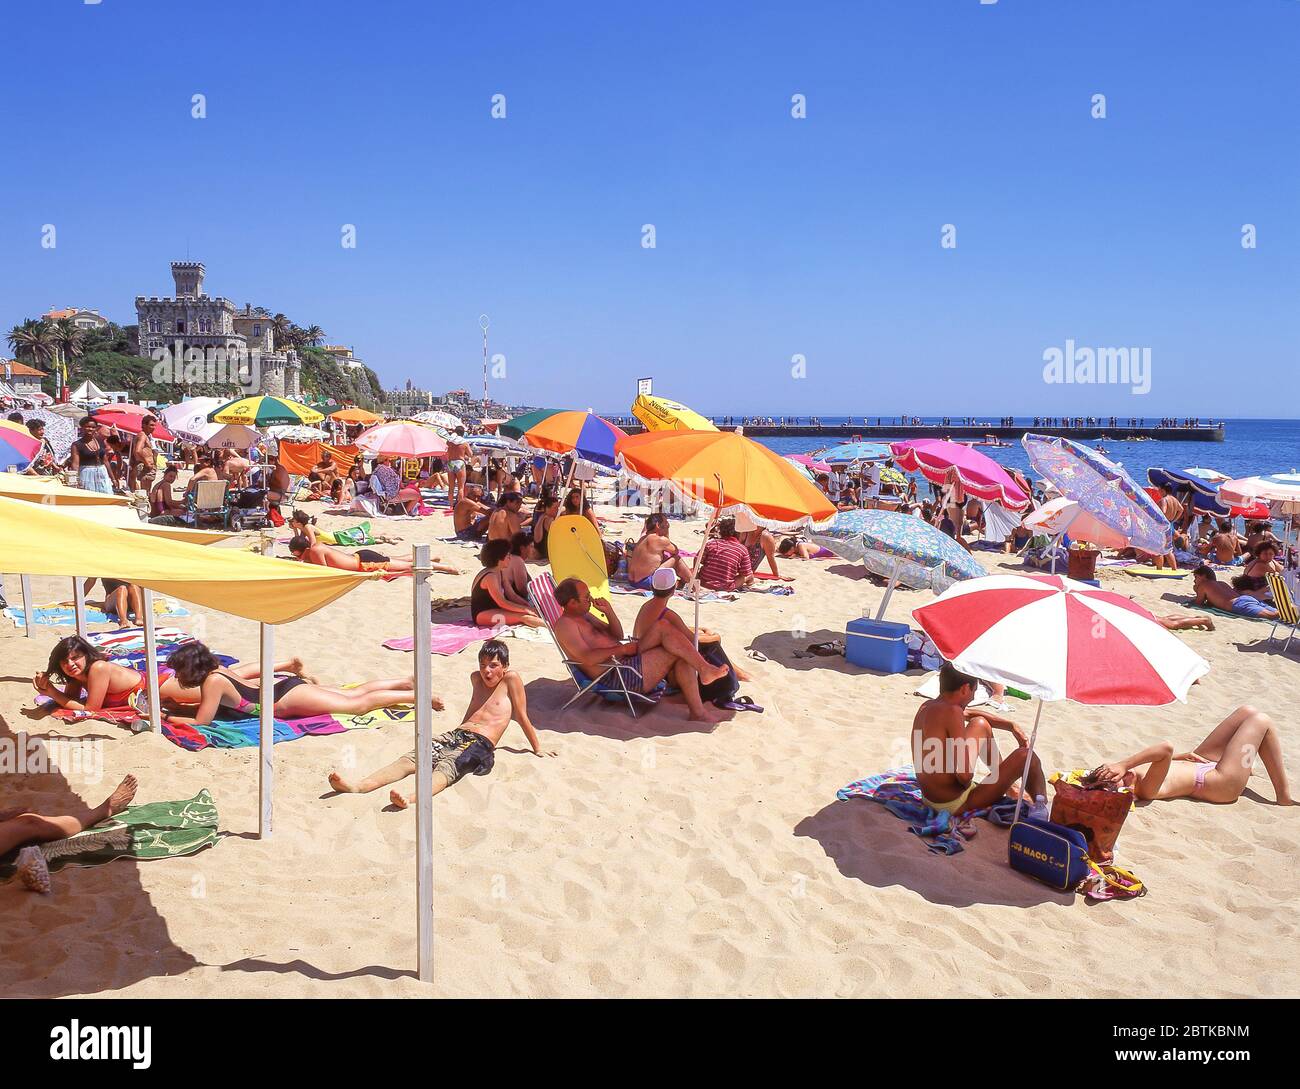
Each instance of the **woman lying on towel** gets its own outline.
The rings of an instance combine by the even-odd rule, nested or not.
[[[137,788],[135,776],[127,775],[105,801],[94,807],[81,806],[66,814],[49,816],[30,811],[22,807],[0,811],[0,857],[17,847],[64,839],[96,825],[129,807]],[[41,892],[49,892],[49,875],[44,855],[36,847],[26,847],[17,857],[17,876],[27,888]]]
[[[224,668],[214,654],[202,643],[195,641],[178,648],[167,660],[177,682],[190,692],[179,702],[198,703],[194,717],[169,716],[175,721],[200,726],[210,725],[220,713],[228,717],[254,717],[260,714],[260,686],[248,683],[236,670]],[[322,685],[300,675],[276,678],[273,689],[275,717],[293,719],[332,714],[364,714],[381,708],[409,704],[413,699],[414,677],[409,677],[373,681],[350,688]],[[431,706],[440,710],[443,703],[435,696]]]
[[[1262,762],[1276,793],[1277,805],[1295,805],[1284,766],[1278,730],[1269,717],[1250,706],[1240,707],[1221,723],[1191,752],[1176,754],[1171,742],[1159,742],[1124,760],[1099,767],[1090,774],[1090,781],[1131,787],[1138,798],[1164,800],[1187,797],[1220,804],[1234,803],[1246,788],[1257,755]]]

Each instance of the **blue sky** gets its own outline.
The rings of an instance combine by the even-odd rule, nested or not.
[[[209,292],[283,311],[370,361],[386,384],[480,388],[480,312],[487,312],[507,373],[491,390],[505,402],[625,410],[639,378],[707,413],[1295,415],[1300,317],[1300,82],[1295,77],[1300,1],[1066,3],[1047,0],[658,4],[191,0],[9,0],[0,108],[9,135],[0,172],[0,322],[6,327],[54,306],[81,305],[130,323],[135,294],[170,294],[169,260],[204,260]],[[1042,352],[1070,338],[1082,346],[1151,348],[1151,393],[1138,397],[1125,385],[1045,385]],[[44,223],[57,226],[57,249],[40,248]],[[341,225],[356,224],[357,248],[340,246]],[[207,118],[191,118],[193,94],[207,95]],[[807,118],[791,118],[793,94],[807,95]],[[942,225],[956,226],[957,248],[940,247]],[[1106,119],[1089,116],[1095,93],[1106,95]],[[1245,223],[1259,230],[1255,250],[1240,245]],[[489,116],[496,93],[506,95],[506,119]],[[641,247],[644,223],[655,224],[656,248]],[[806,377],[791,377],[794,355],[806,358]]]

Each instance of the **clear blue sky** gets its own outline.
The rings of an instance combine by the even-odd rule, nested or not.
[[[8,138],[0,171],[0,322],[5,328],[54,306],[83,305],[132,323],[135,294],[170,294],[169,261],[188,256],[207,263],[209,292],[279,310],[353,347],[392,386],[409,378],[433,390],[480,385],[480,311],[492,316],[492,350],[506,354],[507,377],[491,390],[506,402],[626,410],[637,377],[707,413],[1296,415],[1300,337],[1300,3],[1295,0],[1060,2],[1046,0],[663,4],[244,0],[7,0],[0,108]],[[1042,352],[1070,337],[1082,346],[1150,346],[1153,390],[1143,398],[1123,387],[1044,385]],[[1241,248],[1241,224],[1257,225],[1258,249]],[[207,95],[207,119],[190,118],[192,94]],[[793,93],[807,95],[807,119],[790,118]],[[1107,119],[1090,117],[1092,94],[1107,95]],[[39,246],[44,223],[58,227],[56,250]],[[957,249],[940,248],[943,224],[957,226]],[[489,117],[495,93],[507,95],[507,119]],[[344,223],[357,225],[357,249],[340,247]],[[656,225],[657,248],[641,248],[643,223]],[[807,357],[807,378],[790,377],[794,354]]]

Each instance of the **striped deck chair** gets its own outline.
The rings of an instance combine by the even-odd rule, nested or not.
[[[531,604],[544,621],[562,661],[578,690],[560,709],[566,709],[584,695],[595,693],[607,701],[625,704],[633,717],[637,716],[637,702],[654,706],[668,687],[663,681],[649,694],[631,690],[627,686],[624,671],[636,672],[627,664],[620,668],[612,659],[600,675],[593,679],[586,673],[581,665],[567,657],[554,630],[562,614],[562,610],[555,597],[555,583],[549,571],[531,579],[527,592]]]
[[[1289,625],[1290,631],[1282,652],[1285,653],[1300,624],[1300,611],[1283,576],[1277,573],[1269,573],[1265,577],[1272,592],[1274,605],[1279,615],[1270,633],[1269,642],[1273,641],[1279,624]]]

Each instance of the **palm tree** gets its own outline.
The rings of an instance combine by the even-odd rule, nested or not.
[[[69,359],[75,359],[83,354],[85,335],[84,331],[76,326],[71,319],[65,318],[55,323],[53,331],[53,338],[62,356],[62,360],[65,366]]]
[[[313,324],[302,331],[303,344],[314,347],[320,344],[324,338],[323,330],[318,326]]]
[[[58,344],[54,329],[49,323],[42,320],[29,319],[11,330],[7,337],[9,345],[17,357],[35,366],[49,363],[55,356]]]
[[[277,313],[272,317],[271,322],[274,338],[274,342],[277,348],[288,343],[291,339],[290,334],[293,324],[285,314]]]

